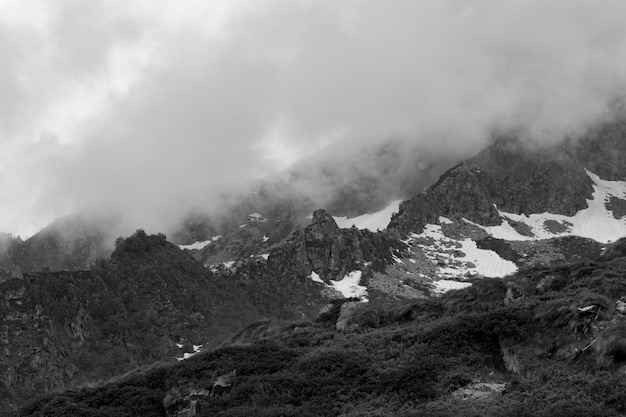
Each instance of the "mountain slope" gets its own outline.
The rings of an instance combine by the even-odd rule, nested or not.
[[[109,256],[113,248],[113,243],[116,237],[115,231],[119,229],[119,224],[114,216],[108,216],[88,214],[78,214],[56,220],[38,233],[24,241],[20,238],[5,236],[0,243],[0,282],[7,279],[19,277],[21,274],[40,271],[76,271],[88,269],[97,260]]]
[[[577,142],[567,142],[548,148],[531,148],[512,138],[501,139],[480,153],[448,171],[428,190],[401,204],[398,213],[393,216],[388,228],[404,237],[408,250],[407,261],[416,265],[410,272],[433,282],[438,290],[462,286],[459,282],[476,275],[501,277],[522,268],[596,258],[605,244],[626,235],[626,170],[623,162],[626,158],[623,134],[625,122],[602,126]],[[588,169],[585,164],[614,180],[603,179]],[[609,162],[603,167],[602,160]]]
[[[3,404],[20,402],[34,394],[60,388],[72,387],[84,382],[108,378],[140,366],[182,355],[175,343],[202,345],[208,341],[218,342],[231,333],[243,322],[257,319],[259,314],[246,298],[246,294],[234,283],[212,274],[161,237],[139,233],[119,243],[110,260],[101,262],[93,271],[24,274],[23,278],[9,280],[0,286],[3,302],[0,308],[0,324],[3,332],[1,366],[1,378],[8,395],[3,397]]]
[[[338,331],[335,326],[349,302],[312,322],[300,322],[258,333],[258,339],[200,354],[182,363],[132,376],[101,387],[76,390],[39,398],[20,410],[21,416],[77,414],[88,416],[118,415],[123,416],[173,415],[178,410],[196,410],[198,416],[284,415],[291,416],[431,415],[436,416],[619,416],[626,411],[625,383],[622,377],[626,355],[625,305],[619,297],[626,291],[622,276],[626,268],[623,241],[596,261],[528,271],[503,279],[480,279],[471,288],[451,292],[441,297],[383,309],[364,306],[353,318],[351,330]],[[231,388],[221,395],[208,396],[217,376],[234,369],[237,373]]]
[[[315,212],[312,224],[269,253],[267,258],[247,258],[231,264],[207,268],[160,235],[147,236],[142,230],[127,239],[118,239],[115,250],[109,260],[100,260],[91,271],[34,273],[0,283],[0,293],[3,301],[0,305],[0,375],[4,395],[0,406],[8,408],[35,394],[96,382],[159,361],[171,361],[201,347],[207,349],[217,346],[245,324],[268,318],[287,320],[315,317],[322,306],[332,299],[343,298],[342,294],[328,284],[355,270],[367,277],[392,262],[392,251],[397,242],[383,235],[359,230],[340,230],[327,212]],[[325,281],[316,282],[309,277],[314,270],[319,271]]]
[[[403,401],[432,402],[427,410],[444,410],[449,399],[443,387],[466,371],[476,379],[492,372],[500,378],[475,382],[497,385],[510,382],[520,358],[516,351],[530,352],[553,331],[569,341],[563,347],[583,349],[566,336],[570,328],[547,328],[540,302],[549,300],[559,312],[571,311],[575,333],[578,318],[593,310],[597,315],[589,334],[600,340],[602,332],[620,320],[617,304],[621,284],[614,279],[624,268],[619,244],[608,251],[617,257],[601,257],[607,242],[626,234],[626,170],[623,162],[622,123],[592,132],[588,137],[545,149],[530,148],[511,138],[500,139],[482,152],[444,173],[428,190],[400,204],[386,231],[373,232],[396,206],[382,202],[396,195],[379,183],[367,185],[367,169],[359,173],[353,199],[330,212],[310,209],[311,200],[290,182],[268,183],[239,202],[223,217],[190,219],[172,244],[163,235],[149,236],[140,231],[127,240],[119,239],[110,259],[93,263],[92,271],[22,273],[37,268],[77,269],[96,253],[99,243],[90,246],[89,227],[79,228],[78,239],[64,241],[44,231],[28,243],[3,239],[3,245],[32,248],[21,258],[10,251],[8,274],[17,277],[0,284],[0,349],[3,407],[10,409],[34,394],[92,384],[139,367],[186,358],[228,342],[245,345],[258,336],[278,345],[260,353],[295,358],[276,371],[290,377],[292,364],[316,383],[310,386],[296,378],[289,383],[304,391],[276,401],[268,413],[290,414],[310,412],[319,399],[312,390],[320,385],[337,386],[309,368],[308,357],[323,362],[325,352],[336,353],[335,337],[347,346],[354,341],[334,333],[338,329],[362,329],[389,325],[388,334],[364,336],[350,354],[367,365],[358,372],[370,380],[345,379],[346,386],[365,384],[357,396],[396,404],[385,413],[395,413]],[[251,373],[253,386],[233,403],[243,415],[268,400],[257,383],[268,375]],[[339,385],[340,397],[334,397],[335,389],[322,390],[332,401],[325,414],[370,412],[376,408],[353,399],[353,408],[343,409],[336,398],[353,398]],[[458,337],[468,341],[443,359],[427,347],[440,331],[451,344]],[[148,396],[146,407],[164,412],[159,403],[169,383],[158,378],[158,388],[145,388],[139,375],[139,390]],[[434,363],[422,363],[435,377],[431,380],[410,366],[404,350]],[[398,356],[387,355],[384,348],[405,333],[411,334],[411,342],[398,347]],[[598,342],[597,361],[610,365],[607,345]],[[407,381],[412,390],[425,390],[416,401],[399,381]],[[286,329],[270,320],[303,322]],[[538,410],[517,404],[513,409],[532,415]],[[359,203],[371,188],[373,200],[364,206]],[[349,358],[339,355],[330,368],[335,378],[335,365]],[[323,306],[319,325],[303,324],[316,317]],[[416,330],[403,322],[417,318],[421,320]],[[124,405],[101,413],[127,413]],[[385,381],[394,389],[375,388],[376,381]],[[232,405],[217,401],[212,413]],[[85,405],[78,413],[91,414],[92,405]],[[67,394],[62,404],[79,401]],[[38,403],[48,412],[51,408],[45,399]],[[221,361],[212,370],[226,373]],[[271,381],[267,389],[282,393]],[[388,161],[375,169],[390,170]],[[393,170],[384,179],[395,178],[399,173]],[[305,330],[290,341],[299,326]],[[457,368],[461,362],[478,368]],[[588,298],[581,285],[594,292]],[[619,348],[613,361],[621,362]],[[392,392],[402,392],[400,403]],[[513,327],[503,330],[501,320]],[[284,189],[292,191],[276,199]],[[194,370],[182,366],[186,375]],[[507,276],[504,280],[485,279]]]

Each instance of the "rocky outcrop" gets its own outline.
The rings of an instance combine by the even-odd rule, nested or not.
[[[366,264],[371,266],[374,270],[382,270],[387,265],[393,262],[393,250],[398,251],[402,249],[401,244],[390,235],[383,233],[374,233],[367,230],[352,229],[340,229],[330,214],[323,210],[316,210],[313,215],[312,223],[303,230],[295,232],[288,242],[270,253],[268,263],[272,269],[279,269],[283,268],[290,273],[301,276],[309,276],[313,270],[324,279],[340,279],[353,270],[360,269]]]
[[[361,304],[363,304],[355,301],[351,301],[341,305],[339,316],[336,323],[336,329],[339,331],[345,331],[357,329],[358,325],[354,321],[355,316],[357,313]]]
[[[477,382],[458,389],[452,393],[452,397],[464,400],[489,400],[501,396],[504,392],[507,385],[503,383],[485,382]]]

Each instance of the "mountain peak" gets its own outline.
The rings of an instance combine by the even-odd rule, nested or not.
[[[312,234],[318,236],[331,236],[335,235],[339,233],[340,229],[337,224],[333,217],[326,211],[322,209],[319,209],[314,211],[311,225],[307,226],[307,231]]]
[[[439,215],[454,220],[466,219],[484,226],[496,226],[502,223],[500,211],[522,215],[546,212],[570,216],[587,207],[587,200],[592,198],[593,182],[569,142],[548,148],[532,148],[512,139],[497,141],[482,152],[449,170],[427,191],[402,204],[398,213],[392,220],[390,227],[402,233],[414,231],[421,232],[426,224],[438,224]]]

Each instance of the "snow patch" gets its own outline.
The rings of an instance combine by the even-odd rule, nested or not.
[[[495,251],[480,249],[473,240],[469,239],[456,240],[446,237],[443,233],[439,225],[427,224],[422,234],[410,234],[413,239],[427,238],[432,240],[434,244],[417,244],[423,249],[426,256],[432,261],[439,266],[438,274],[449,277],[461,277],[478,274],[488,277],[503,277],[517,271],[517,266],[512,262],[501,258]]]
[[[340,217],[333,217],[335,221],[340,228],[350,228],[354,225],[359,229],[367,229],[374,232],[385,229],[391,220],[392,215],[398,212],[400,204],[402,200],[395,200],[389,204],[386,208],[378,212],[370,214],[365,214],[354,218]]]
[[[470,284],[472,283],[455,281],[443,279],[433,282],[435,286],[435,292],[440,294],[452,290],[456,290],[466,288],[472,285]]]
[[[265,253],[267,254],[263,254],[259,256],[265,260],[268,260],[269,257],[269,253]]]
[[[308,277],[315,282],[320,283],[329,288],[331,288],[341,293],[346,298],[358,298],[363,302],[368,302],[367,295],[367,287],[360,285],[361,275],[362,277],[362,271],[358,270],[351,272],[338,281],[330,280],[330,285],[325,283],[315,271],[312,271]]]
[[[193,345],[193,348],[194,352],[190,353],[184,353],[182,358],[175,357],[177,358],[174,359],[177,359],[179,361],[185,360],[195,355],[200,352],[202,345]],[[182,345],[178,346],[181,347],[182,347]]]
[[[547,239],[560,236],[577,236],[590,238],[602,243],[614,241],[626,235],[626,218],[616,219],[611,211],[607,210],[606,204],[611,197],[626,199],[626,181],[605,181],[589,171],[586,171],[594,183],[594,191],[591,199],[587,201],[588,207],[578,212],[573,216],[567,216],[549,213],[532,214],[528,216],[499,211],[500,216],[504,218],[502,225],[486,227],[476,224],[464,219],[468,223],[478,226],[495,238],[515,241]],[[509,223],[507,219],[512,221],[527,224],[534,236],[525,236],[517,232]],[[556,222],[563,226],[565,230],[558,232],[547,230],[546,221]]]
[[[367,302],[367,287],[360,285],[362,271],[356,270],[358,271],[353,271],[346,275],[342,280],[338,281],[331,280],[331,287],[335,289],[341,293],[347,298],[355,297],[361,299],[361,301]]]
[[[198,241],[192,244],[188,245],[179,245],[179,248],[183,250],[187,249],[188,250],[200,250],[207,246],[211,243],[221,238],[223,236],[219,235],[218,235],[208,240],[202,241]]]
[[[263,215],[255,212],[248,215],[249,219],[254,222],[261,223],[263,223],[267,221]]]
[[[212,243],[212,240],[207,240],[201,242],[199,241],[189,245],[179,245],[179,248],[183,250],[187,249],[188,250],[200,250],[202,249],[211,243]]]
[[[313,270],[309,276],[310,280],[311,279],[315,282],[321,283],[325,285],[326,285],[325,283],[315,271],[314,272]]]
[[[268,238],[265,234],[262,239],[264,241],[262,242],[267,242],[269,240],[269,236]]]

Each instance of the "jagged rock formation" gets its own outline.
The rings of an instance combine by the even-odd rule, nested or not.
[[[268,263],[277,267],[281,265],[287,270],[298,275],[310,275],[313,270],[324,279],[337,279],[356,269],[361,269],[366,264],[370,265],[373,270],[381,270],[387,265],[393,262],[393,250],[399,251],[403,246],[391,236],[384,233],[374,233],[367,230],[352,229],[340,229],[332,217],[325,210],[316,210],[313,215],[312,224],[300,231],[295,232],[286,244],[271,252]]]
[[[602,179],[614,181],[626,179],[626,140],[626,121],[619,120],[600,125],[590,131],[586,136],[575,141],[566,141],[556,146],[536,148],[523,144],[513,137],[500,139],[480,153],[446,172],[439,180],[424,193],[402,203],[398,214],[393,217],[389,228],[404,234],[408,232],[421,232],[426,224],[439,224],[439,215],[455,220],[466,219],[484,226],[498,225],[503,221],[497,210],[524,215],[546,212],[570,216],[587,207],[586,200],[592,198],[592,182],[584,169],[591,171]],[[619,214],[623,201],[612,197],[611,204]],[[523,224],[517,231],[523,235]]]
[[[445,173],[428,191],[402,203],[398,214],[393,217],[389,228],[404,234],[411,232],[421,232],[426,224],[439,224],[439,215],[454,220],[466,219],[485,226],[499,225],[502,221],[499,210],[517,214],[548,212],[571,216],[587,206],[585,201],[590,198],[593,190],[591,181],[575,154],[568,146],[562,145],[549,149],[529,149],[515,140],[500,140],[487,149]]]
[[[321,307],[338,294],[331,294],[323,286],[307,277],[315,268],[331,279],[371,263],[372,268],[384,269],[384,265],[392,261],[391,249],[398,243],[383,235],[354,229],[341,230],[326,212],[317,211],[312,224],[272,251],[267,259],[253,258],[213,270],[207,268],[160,235],[148,236],[141,230],[126,240],[119,238],[110,259],[97,262],[91,271],[30,273],[0,284],[0,385],[5,395],[0,407],[16,404],[35,394],[110,377],[137,367],[183,355],[174,343],[186,343],[215,347],[244,324],[266,317],[291,320],[316,316]]]
[[[204,214],[201,210],[188,216],[178,230],[168,234],[174,242],[187,245],[220,237],[200,250],[193,250],[193,256],[208,266],[267,253],[269,249],[281,244],[295,231],[307,225],[312,211],[323,206],[331,215],[353,217],[378,211],[386,207],[390,200],[411,197],[432,183],[445,170],[459,161],[459,156],[439,153],[420,151],[401,141],[391,141],[383,145],[365,149],[358,152],[330,152],[300,161],[287,171],[270,180],[261,181],[250,188],[247,193],[228,195],[221,204],[225,209],[213,215]],[[249,215],[257,213],[263,216],[261,222],[252,220]]]

